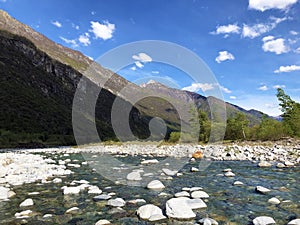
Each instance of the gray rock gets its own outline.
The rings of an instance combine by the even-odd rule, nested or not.
[[[166,213],[169,218],[182,219],[192,219],[196,217],[196,215],[192,210],[192,209],[188,203],[187,204],[187,199],[189,199],[185,197],[181,197],[179,198],[175,198],[169,199],[166,203]]]
[[[224,176],[229,177],[234,177],[235,175],[233,172],[229,171],[230,172],[226,172],[224,175]]]
[[[201,187],[192,187],[192,189],[191,187],[189,191],[192,192],[204,189]]]
[[[257,217],[253,220],[253,224],[256,225],[267,225],[276,224],[276,223],[272,217],[264,216],[259,216],[261,217]]]
[[[108,200],[107,205],[115,207],[121,207],[125,206],[126,202],[121,198],[115,198],[117,199],[112,199]]]
[[[268,201],[268,203],[275,204],[275,205],[280,204],[280,200],[274,197],[270,198]]]
[[[282,168],[286,167],[283,163],[279,163],[275,166],[278,168]]]
[[[163,168],[162,171],[168,176],[175,176],[176,175],[178,171],[173,171],[169,169],[165,168]]]
[[[155,164],[160,162],[156,159],[148,159],[150,160],[145,160],[141,161],[141,164],[145,165],[146,164]]]
[[[206,208],[207,206],[205,202],[201,199],[192,199],[186,198],[186,202],[191,209],[197,209]],[[184,196],[183,198],[185,198]]]
[[[97,201],[107,200],[111,199],[112,196],[110,195],[104,194],[99,195],[92,198],[94,199],[92,200]]]
[[[149,184],[148,182],[147,188],[150,189],[161,189],[165,188],[165,187],[161,181],[158,180],[155,180],[151,181]]]
[[[0,186],[0,200],[5,200],[9,198],[9,193],[10,189],[2,186]]]
[[[25,207],[34,205],[34,203],[32,199],[30,198],[25,200],[18,206],[22,207]]]
[[[258,166],[261,167],[270,167],[273,165],[271,164],[270,163],[265,161],[262,161],[258,163]]]
[[[269,193],[271,190],[267,188],[260,186],[256,186],[256,189],[255,190],[260,193],[265,194]]]
[[[291,221],[287,224],[290,225],[300,225],[300,219],[295,219]]]
[[[142,180],[142,178],[140,172],[135,171],[130,173],[127,175],[127,180],[134,181],[138,181]]]
[[[195,191],[191,193],[191,197],[195,199],[202,198],[209,198],[209,196],[206,192],[202,191],[198,190],[200,191]]]
[[[141,219],[154,221],[164,219],[166,218],[163,214],[161,209],[158,207],[152,204],[146,204],[148,205],[144,205],[138,208],[137,213],[137,214]]]
[[[183,191],[175,193],[175,197],[190,197],[190,196],[189,192],[185,191]]]
[[[218,225],[218,222],[211,218],[203,218],[199,220],[199,224],[200,223],[204,225]]]
[[[244,183],[239,181],[235,181],[233,184],[233,185],[238,186],[244,185]]]
[[[15,217],[18,218],[28,218],[32,216],[33,214],[34,213],[30,210],[26,210],[18,213],[15,213]]]
[[[102,220],[98,220],[95,224],[96,225],[104,225],[111,224],[110,221],[109,221],[105,219],[100,219]]]

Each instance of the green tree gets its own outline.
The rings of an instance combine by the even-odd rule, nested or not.
[[[206,142],[208,142],[210,134],[211,128],[211,122],[208,117],[207,113],[201,110],[200,109],[198,113],[199,117],[200,130],[199,133],[199,141]]]
[[[288,130],[289,135],[300,137],[300,104],[291,99],[281,88],[277,88],[277,97],[280,103],[282,113],[284,127],[285,126]]]
[[[265,116],[266,117],[263,117],[262,121],[257,131],[257,137],[258,139],[263,141],[270,140],[277,140],[285,136],[286,134],[286,130],[282,122],[276,121],[275,119],[269,118]]]
[[[225,139],[230,140],[235,140],[246,139],[246,135],[249,123],[249,120],[247,119],[245,114],[241,113],[237,113],[234,117],[230,118],[227,120],[227,124],[225,136]]]

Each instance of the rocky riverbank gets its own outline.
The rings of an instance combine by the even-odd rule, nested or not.
[[[125,144],[118,146],[88,146],[77,148],[59,148],[22,150],[0,153],[0,206],[0,215],[12,215],[5,218],[5,222],[29,223],[33,221],[43,221],[50,224],[61,224],[74,223],[78,220],[89,221],[89,224],[123,224],[127,217],[127,224],[147,224],[142,221],[154,222],[158,224],[209,224],[232,225],[241,224],[241,216],[246,218],[247,224],[261,225],[274,224],[299,224],[300,213],[297,187],[297,175],[299,160],[299,146],[288,146],[278,145],[268,146],[212,145],[208,146],[194,145],[178,145],[158,147],[152,144],[143,145],[129,144]],[[112,179],[105,179],[105,174],[93,167],[98,159],[104,157],[103,153],[108,153],[115,156],[118,160],[119,165],[113,165],[107,169]],[[173,160],[180,157],[187,160],[183,168],[175,170],[171,166],[171,161],[164,161],[168,155]],[[196,151],[203,151],[203,159],[195,159],[190,156]],[[204,161],[210,162],[210,166],[201,171],[200,165]],[[235,207],[240,215],[235,215]],[[129,160],[133,167],[125,161]],[[236,162],[245,160],[243,164]],[[90,157],[84,157],[87,152]],[[7,209],[13,212],[2,211]],[[138,185],[129,187],[133,184]]]

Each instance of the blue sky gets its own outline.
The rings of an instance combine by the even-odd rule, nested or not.
[[[275,96],[277,87],[282,87],[295,101],[300,101],[300,0],[164,0],[96,0],[0,0],[0,8],[5,10],[12,16],[53,40],[63,45],[80,51],[86,55],[95,59],[110,50],[120,45],[135,41],[148,40],[159,40],[173,42],[189,49],[198,55],[209,67],[215,75],[223,92],[224,99],[247,109],[253,108],[275,116],[280,114],[277,100]],[[121,70],[120,74],[129,80],[137,83],[150,79],[156,78],[160,81],[169,81],[173,86],[202,93],[206,90],[216,88],[216,85],[199,82],[195,83],[189,76],[176,68],[156,62],[150,56],[137,54],[131,65]]]

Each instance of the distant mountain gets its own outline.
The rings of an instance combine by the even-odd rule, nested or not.
[[[224,104],[224,102],[214,97],[210,96],[206,97],[196,93],[183,90],[176,89],[168,87],[156,81],[150,80],[149,82],[139,85],[142,87],[153,91],[157,93],[160,93],[171,98],[175,98],[181,101],[196,105],[198,109],[202,110],[208,113],[209,117],[212,116],[210,108],[210,104],[215,105],[215,109]],[[251,125],[258,124],[261,120],[264,115],[269,116],[261,112],[253,109],[249,110],[246,110],[236,105],[226,102],[225,101],[226,110],[226,114],[227,118],[233,117],[235,115],[240,112],[244,113],[249,121]],[[220,113],[216,112],[216,115]]]
[[[120,99],[121,105],[132,107],[129,118],[130,128],[135,135],[141,138],[147,138],[149,134],[149,123],[153,117],[162,118],[167,125],[168,134],[174,130],[180,130],[181,123],[187,123],[189,118],[186,114],[180,116],[180,112],[185,112],[193,103],[210,114],[209,102],[214,104],[217,108],[222,104],[221,100],[211,97],[207,98],[198,94],[167,87],[157,82],[149,82],[143,86],[138,86],[96,63],[81,53],[59,45],[8,15],[5,11],[0,10],[0,98],[1,102],[0,111],[0,147],[4,147],[56,145],[68,145],[75,144],[72,123],[72,105],[75,92],[80,79],[84,79],[86,86],[85,91],[96,95],[98,88],[102,87],[95,110],[97,130],[102,140],[118,140],[111,125],[111,112],[112,106],[116,99]],[[262,114],[257,111],[248,111],[236,106],[226,103],[227,116],[231,116],[238,112],[244,112],[253,124],[260,120]],[[87,132],[81,134],[87,143],[93,142],[97,139]],[[93,120],[91,115],[82,114],[83,119],[82,123],[92,124]],[[133,101],[137,96],[142,96],[137,101]]]

